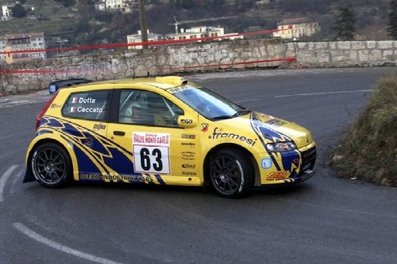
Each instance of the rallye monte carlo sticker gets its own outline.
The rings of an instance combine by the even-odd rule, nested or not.
[[[293,142],[289,137],[273,129],[271,126],[275,124],[272,121],[264,122],[261,121],[256,113],[252,112],[250,117],[251,121],[251,126],[260,139],[264,147],[271,158],[278,172],[272,173],[268,175],[267,181],[274,181],[283,180],[290,181],[290,179],[295,179],[299,178],[299,173],[301,165],[301,156],[300,152],[296,149],[291,151],[275,152],[268,151],[266,147],[266,143],[286,142],[288,141]],[[277,121],[277,125],[281,123]]]
[[[170,133],[159,133],[137,132],[133,133],[132,141],[134,161],[134,168],[136,172],[148,172],[168,174],[170,173],[169,159],[170,137]]]
[[[79,180],[86,181],[124,182],[128,183],[165,184],[160,175],[156,174],[151,174],[147,171],[141,173],[134,170],[133,153],[125,149],[121,146],[101,135],[84,127],[62,119],[48,116],[42,118],[40,128],[37,132],[37,136],[44,133],[59,133],[60,137],[67,141],[71,145],[76,156],[76,161],[79,169]]]

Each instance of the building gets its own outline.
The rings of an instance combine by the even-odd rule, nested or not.
[[[303,37],[307,37],[311,36],[320,31],[320,28],[318,22],[313,22],[305,18],[296,18],[292,19],[286,19],[280,22],[277,27],[278,31],[273,33],[273,37],[277,37],[290,40],[297,40]]]
[[[137,43],[141,43],[142,41],[142,35],[140,30],[138,30],[138,34],[127,35],[127,43],[130,44]],[[161,36],[160,34],[150,33],[148,29],[148,41],[156,41],[161,40]],[[141,45],[132,45],[127,47],[129,48],[127,49],[141,49],[144,47]]]
[[[224,28],[220,27],[214,27],[203,26],[199,27],[193,27],[189,29],[183,30],[185,29],[181,29],[179,33],[169,34],[167,34],[167,38],[173,40],[197,39],[200,39],[196,41],[198,42],[202,42],[201,38],[208,38],[206,37],[212,38],[219,41],[225,39],[233,40],[234,39],[241,39],[244,37],[243,36],[233,33],[225,34],[224,32]]]
[[[32,33],[16,34],[0,36],[0,51],[4,51],[9,50],[13,51],[24,50],[41,50],[38,52],[16,53],[12,53],[12,62],[18,62],[27,61],[39,59],[47,59],[47,52],[43,50],[46,49],[46,45],[44,33],[42,32],[40,33]],[[5,61],[7,54],[0,54],[0,61]]]
[[[98,11],[106,11],[106,0],[99,0],[95,2],[95,9]]]
[[[98,11],[116,11],[118,10],[122,12],[127,13],[132,12],[133,8],[137,7],[137,0],[97,0],[95,3],[95,9]]]
[[[12,14],[11,9],[9,6],[5,5],[3,5],[1,10],[2,10],[1,16],[1,20],[4,21],[10,20],[12,16],[10,15]]]

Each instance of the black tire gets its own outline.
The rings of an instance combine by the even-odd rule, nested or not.
[[[208,175],[212,185],[217,194],[223,197],[230,198],[239,198],[248,195],[252,188],[254,183],[254,170],[250,159],[247,155],[236,149],[223,149],[216,152],[211,158],[208,169]]]
[[[31,161],[31,168],[33,174],[40,184],[46,187],[51,188],[57,188],[64,187],[68,183],[71,178],[72,168],[70,158],[67,152],[63,148],[56,144],[52,143],[44,143],[36,148],[32,156]]]

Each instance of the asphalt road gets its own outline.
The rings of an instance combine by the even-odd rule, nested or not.
[[[344,129],[352,122],[367,100],[377,80],[385,74],[396,74],[396,68],[366,69],[294,70],[254,71],[195,75],[190,77],[249,108],[299,123],[311,130],[317,142],[319,154],[317,172],[314,178],[298,186],[286,188],[268,188],[256,191],[248,198],[237,200],[224,199],[196,188],[145,188],[130,186],[78,185],[58,190],[45,189],[36,183],[22,184],[25,150],[34,133],[34,118],[46,96],[41,93],[24,97],[0,98],[0,263],[397,263],[397,189],[377,186],[337,177],[327,164],[328,151],[340,138]]]

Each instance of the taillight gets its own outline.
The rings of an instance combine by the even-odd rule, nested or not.
[[[39,128],[41,121],[42,118],[47,111],[50,106],[55,99],[58,93],[55,93],[44,105],[41,109],[39,113],[37,115],[35,119],[35,125],[36,131]]]

